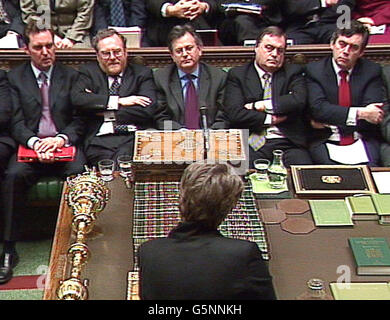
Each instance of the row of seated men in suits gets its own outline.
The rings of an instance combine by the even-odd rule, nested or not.
[[[138,129],[152,128],[163,129],[200,128],[199,113],[200,103],[208,107],[208,126],[212,128],[245,128],[250,130],[250,164],[256,157],[271,158],[273,149],[285,150],[285,164],[334,164],[328,153],[329,144],[344,148],[353,142],[361,142],[359,151],[368,158],[362,162],[376,167],[381,164],[379,147],[386,137],[390,142],[387,130],[389,118],[384,105],[386,98],[380,66],[362,58],[368,39],[368,30],[360,23],[353,21],[350,28],[340,29],[335,32],[331,45],[333,54],[325,59],[308,65],[305,71],[302,66],[284,64],[286,36],[279,27],[270,27],[258,36],[254,61],[231,69],[227,74],[217,68],[201,62],[202,50],[201,40],[190,25],[175,26],[169,35],[169,49],[174,64],[153,73],[149,67],[128,63],[125,39],[112,29],[102,30],[96,35],[92,44],[96,51],[97,61],[83,65],[77,71],[56,62],[53,32],[32,22],[26,29],[26,52],[32,60],[13,69],[7,74],[1,73],[1,89],[2,134],[0,144],[2,172],[1,197],[4,222],[4,248],[0,263],[0,283],[11,280],[13,268],[19,260],[15,247],[18,237],[18,224],[24,212],[26,190],[42,176],[53,175],[64,177],[83,172],[85,163],[94,167],[100,159],[116,159],[119,155],[133,153],[134,132],[123,131],[123,125],[136,125]],[[54,162],[53,151],[66,145],[77,146],[77,156],[74,162]],[[36,163],[25,163],[16,161],[16,148],[19,143],[36,151],[40,160]],[[337,69],[350,71],[346,81],[338,81]],[[390,162],[388,156],[381,160]],[[382,123],[384,136],[380,132]]]
[[[339,18],[354,16],[359,19],[369,27],[380,25],[390,25],[390,3],[386,0],[241,0],[177,0],[173,1],[161,0],[49,0],[12,0],[4,2],[4,7],[8,13],[8,18],[0,15],[0,38],[10,31],[22,35],[25,24],[31,20],[42,18],[44,23],[50,14],[52,27],[56,34],[55,44],[59,48],[66,48],[90,46],[90,35],[95,35],[98,30],[113,26],[120,26],[125,27],[136,26],[145,31],[141,46],[166,46],[167,35],[172,27],[179,24],[190,23],[196,29],[218,29],[219,38],[224,45],[243,45],[246,40],[254,40],[265,27],[272,25],[278,25],[284,29],[293,44],[299,44],[328,43]],[[265,8],[260,15],[256,14],[243,13],[226,15],[223,11],[222,4],[236,3],[259,4]],[[385,34],[372,36],[376,41],[388,43],[390,39],[390,28],[387,28]]]

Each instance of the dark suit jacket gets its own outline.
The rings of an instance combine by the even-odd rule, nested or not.
[[[40,91],[29,61],[9,71],[8,76],[11,87],[11,94],[13,106],[12,134],[19,144],[25,145],[30,137],[37,136],[42,107]],[[69,67],[56,63],[53,70],[50,81],[50,93],[49,91],[51,113],[56,126],[59,133],[67,135],[71,144],[76,145],[81,141],[84,131],[84,125],[81,119],[75,116],[75,106],[71,103],[70,94],[71,88],[77,79],[78,75],[77,71]]]
[[[307,123],[305,120],[306,100],[307,96],[306,85],[303,73],[303,67],[296,65],[286,65],[273,74],[272,83],[272,101],[275,113],[288,116],[286,120],[277,125],[278,129],[285,135],[288,140],[298,146],[306,147],[306,137]],[[263,125],[266,117],[266,113],[244,108],[244,104],[256,102],[263,99],[263,89],[253,61],[242,66],[236,67],[229,71],[225,91],[224,107],[231,127],[249,129],[250,132],[260,132],[265,128]]]
[[[154,77],[157,88],[158,106],[155,117],[157,129],[164,129],[164,122],[169,121],[173,129],[179,129],[184,127],[184,122],[185,108],[181,85],[176,64],[172,64],[167,67],[158,70],[154,73]],[[226,79],[226,73],[218,68],[202,63],[200,65],[199,94],[199,98],[200,106],[204,105],[208,107],[207,111],[208,128],[212,127],[216,129],[226,128],[227,124],[223,117],[222,110],[222,106],[224,90]]]
[[[318,122],[336,126],[343,129],[347,133],[357,131],[365,137],[381,139],[378,125],[372,124],[364,120],[358,120],[357,126],[346,126],[346,122],[349,110],[349,108],[338,105],[338,87],[337,78],[332,65],[332,59],[330,56],[319,61],[309,63],[306,67],[308,89],[309,105],[311,117]],[[385,92],[380,65],[364,59],[359,59],[353,70],[349,80],[351,92],[352,103],[351,107],[363,107],[371,103],[385,101]],[[314,141],[323,142],[331,135],[331,131],[328,127],[327,129],[315,129],[313,137]]]
[[[123,0],[123,5],[126,23],[126,27],[136,26],[145,27],[147,15],[146,12],[145,4],[143,0]],[[110,4],[111,0],[96,0],[94,8],[94,12],[93,35],[99,30],[107,28],[111,24],[110,17]]]
[[[383,76],[384,84],[385,82],[386,94],[386,98],[387,102],[384,108],[385,112],[385,116],[383,121],[381,125],[382,134],[387,143],[390,143],[390,109],[389,111],[390,105],[389,106],[390,98],[390,66],[387,65],[382,67]],[[389,158],[390,160],[390,156],[389,154]]]
[[[80,67],[80,76],[72,91],[72,101],[78,108],[78,110],[86,115],[87,129],[85,147],[89,144],[90,140],[95,136],[103,122],[104,118],[100,114],[104,111],[106,111],[109,98],[108,77],[100,68],[97,62],[93,62]],[[118,124],[134,124],[142,128],[152,126],[154,111],[155,113],[156,96],[156,92],[151,69],[140,65],[130,64],[125,70],[121,81],[121,85],[119,95],[122,97],[133,95],[137,95],[146,96],[152,99],[153,103],[147,107],[138,106],[122,107],[116,112],[116,119]],[[92,92],[86,92],[86,89]]]
[[[185,222],[176,227],[167,238],[156,239],[142,244],[139,249],[140,283],[141,299],[174,300],[213,299],[217,300],[260,299],[266,300],[275,299],[271,276],[256,244],[252,242],[223,237],[217,230],[206,230],[194,222]]]
[[[23,35],[24,31],[24,25],[21,18],[21,11],[20,7],[19,2],[18,0],[6,0],[8,1],[3,1],[4,5],[4,8],[9,18],[10,18],[11,22],[10,24],[0,23],[0,38],[5,36],[7,32],[11,30],[12,31],[16,32],[21,35]]]
[[[246,3],[258,4],[262,5],[265,8],[261,19],[265,21],[268,25],[277,25],[282,22],[282,17],[280,9],[282,5],[281,3],[284,1],[276,0],[238,0],[240,1],[234,0],[219,0],[220,5],[225,4],[234,3],[243,3],[248,4]],[[220,10],[224,11],[222,7],[220,6]]]
[[[5,70],[0,70],[0,143],[4,143],[13,148],[16,146],[14,139],[11,138],[10,130],[10,126],[12,117],[12,101],[10,95],[10,89],[9,84]]]
[[[341,13],[337,12],[338,7],[343,6],[348,6],[352,11],[356,0],[340,0],[337,4],[330,7],[325,8],[321,7],[321,0],[285,0],[282,10],[284,17],[284,21],[287,26],[292,25],[303,25],[308,22],[307,17],[311,16],[314,14],[319,14],[320,22],[325,23],[330,23],[334,24]]]
[[[209,4],[210,8],[209,12],[192,21],[185,19],[181,19],[173,17],[168,18],[161,16],[161,8],[163,4],[169,2],[174,4],[180,1],[178,0],[171,1],[163,0],[145,0],[148,18],[145,33],[145,37],[148,45],[153,46],[167,46],[167,37],[169,32],[173,26],[188,23],[192,24],[195,29],[213,29],[214,24],[216,23],[215,18],[218,12],[217,4],[215,0],[203,0]]]

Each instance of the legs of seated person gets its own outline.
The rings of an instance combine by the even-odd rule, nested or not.
[[[5,240],[12,241],[17,241],[18,224],[26,208],[26,195],[30,187],[36,183],[40,177],[55,176],[64,179],[69,176],[79,174],[84,171],[85,157],[82,151],[78,150],[75,160],[71,162],[60,162],[51,164],[33,163],[24,163],[16,161],[16,154],[11,157],[1,188],[1,194],[5,219],[5,230],[4,234]]]
[[[15,151],[14,148],[7,144],[3,143],[0,142],[0,178],[1,180],[7,167],[8,162],[10,158]]]
[[[323,165],[340,165],[340,163],[330,159],[328,151],[325,143],[312,146],[309,148],[311,156],[313,160],[314,164]],[[363,140],[363,141],[369,161],[367,165],[371,167],[376,167],[381,165],[380,157],[380,143],[376,140]]]
[[[331,24],[320,24],[312,24],[308,26],[298,26],[287,29],[287,38],[293,40],[293,44],[328,44],[335,29],[335,26]]]
[[[26,210],[26,204],[28,189],[43,176],[56,176],[64,178],[70,175],[78,174],[84,172],[85,157],[82,150],[78,150],[74,161],[70,162],[62,162],[50,164],[34,163],[22,163],[16,161],[16,153],[12,156],[9,162],[1,188],[1,198],[3,207],[4,219],[4,244],[0,269],[0,283],[5,283],[12,278],[12,270],[18,261],[18,257],[15,246],[19,236],[19,225]]]
[[[86,155],[88,164],[97,168],[97,165],[100,160],[107,159],[111,159],[116,161],[117,157],[121,155],[133,155],[134,143],[134,133],[129,135],[121,135],[115,136],[111,135],[96,137],[93,138],[92,141],[85,150]]]
[[[298,147],[294,145],[286,139],[268,139],[265,145],[257,151],[255,151],[249,146],[249,168],[254,168],[253,161],[259,158],[263,158],[268,159],[271,163],[273,159],[273,150],[279,149],[284,152],[283,162],[286,167],[290,167],[292,165],[307,165],[314,164],[307,149]]]
[[[390,167],[390,144],[388,143],[382,143],[380,147],[381,162],[382,166],[386,167]]]
[[[224,45],[243,45],[245,40],[255,40],[263,29],[267,27],[266,23],[260,21],[254,17],[247,15],[237,15],[237,16],[225,19],[222,23],[220,27],[219,36]]]

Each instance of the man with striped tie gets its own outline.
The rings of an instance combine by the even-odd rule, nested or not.
[[[85,151],[89,165],[96,166],[98,161],[105,159],[111,159],[116,160],[119,155],[133,155],[134,133],[135,129],[150,128],[153,124],[153,117],[156,99],[156,91],[151,69],[141,65],[129,64],[126,48],[126,39],[114,29],[106,29],[98,31],[92,42],[97,55],[97,61],[81,66],[79,79],[72,91],[72,100],[81,113],[85,115],[87,131],[84,143]]]
[[[312,160],[306,148],[307,144],[307,135],[308,125],[305,119],[307,91],[301,65],[284,65],[284,58],[286,46],[286,36],[280,28],[272,26],[266,28],[259,36],[256,42],[254,61],[229,70],[225,92],[224,107],[232,128],[241,128],[249,130],[249,167],[253,167],[253,161],[258,158],[264,158],[272,160],[272,152],[275,148],[284,151],[284,163],[288,166],[293,165],[311,164]]]

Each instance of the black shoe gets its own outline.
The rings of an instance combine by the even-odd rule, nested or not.
[[[4,284],[8,282],[12,279],[13,273],[13,268],[18,264],[19,260],[18,254],[16,252],[14,253],[3,253],[0,258],[0,284]]]

